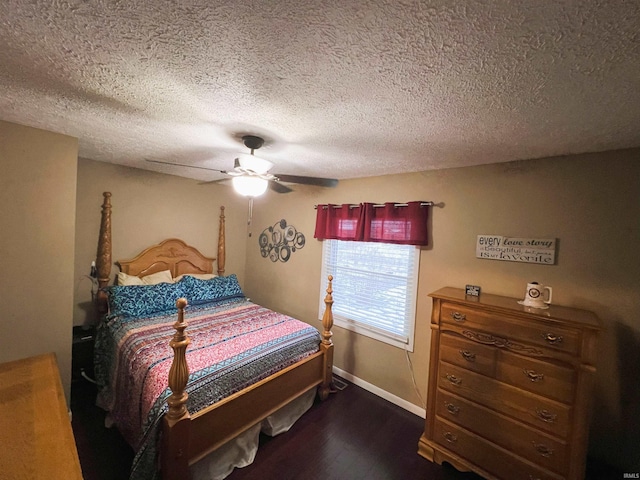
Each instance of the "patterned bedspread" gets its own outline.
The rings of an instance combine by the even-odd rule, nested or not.
[[[190,412],[195,412],[224,398],[318,351],[320,336],[317,330],[305,323],[272,311],[243,299],[235,299],[220,303],[187,308],[185,312],[186,332],[191,341],[186,353],[190,374],[187,389],[189,397],[187,406]],[[167,386],[168,374],[173,356],[169,343],[175,331],[172,326],[177,318],[176,311],[147,318],[110,318],[99,326],[95,345],[96,375],[99,387],[98,405],[108,411],[120,431],[136,452],[130,478],[137,480],[150,479],[156,476],[157,446],[161,416],[167,411],[166,400],[171,393]]]

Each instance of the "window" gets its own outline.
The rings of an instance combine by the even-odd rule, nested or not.
[[[323,240],[323,277],[320,299],[320,316],[324,310],[324,299],[327,275],[333,275],[334,323],[339,326],[413,352],[413,343],[420,247],[409,245],[331,240]]]

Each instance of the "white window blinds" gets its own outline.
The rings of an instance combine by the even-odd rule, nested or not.
[[[333,312],[336,325],[361,333],[411,351],[413,347],[413,338],[419,262],[419,248],[411,245],[325,240],[323,244],[323,280],[329,275],[333,275],[334,303]],[[324,310],[322,289],[320,299],[320,313]]]

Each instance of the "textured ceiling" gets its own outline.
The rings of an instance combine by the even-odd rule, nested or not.
[[[3,0],[0,5],[0,119],[79,137],[80,157],[206,180],[222,177],[219,173],[147,163],[147,158],[225,169],[232,168],[235,153],[246,151],[239,138],[244,133],[263,135],[268,142],[258,153],[275,164],[274,172],[349,178],[498,162],[640,146],[640,1],[567,0],[369,1],[342,0],[212,1]]]

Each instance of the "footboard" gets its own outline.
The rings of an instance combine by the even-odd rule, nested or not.
[[[332,277],[329,276],[325,300],[325,310],[322,321],[323,327],[321,344],[318,352],[236,393],[209,407],[191,415],[186,408],[187,396],[185,389],[189,375],[185,354],[190,341],[185,333],[184,310],[187,304],[185,299],[178,300],[178,319],[174,326],[176,332],[170,344],[174,351],[174,357],[169,376],[169,383],[172,393],[168,400],[169,410],[163,420],[161,467],[163,480],[183,480],[189,478],[189,466],[276,411],[283,406],[313,388],[318,388],[318,395],[323,401],[330,394],[332,379],[333,346],[331,329],[333,325],[332,304]]]

